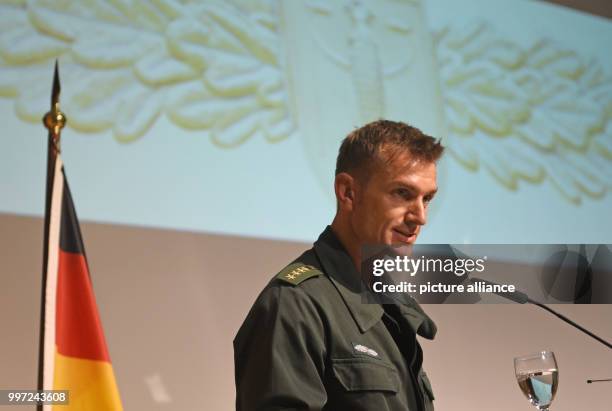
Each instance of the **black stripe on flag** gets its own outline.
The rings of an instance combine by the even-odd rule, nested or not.
[[[60,247],[63,251],[78,254],[85,256],[85,252],[83,244],[81,232],[68,183],[62,166],[62,171],[64,182],[64,186],[62,204],[62,210],[60,230]]]

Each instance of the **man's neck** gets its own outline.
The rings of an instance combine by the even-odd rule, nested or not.
[[[350,225],[343,221],[336,215],[331,225],[333,231],[351,258],[355,267],[358,272],[361,272],[361,246],[357,243],[355,235],[352,231]]]

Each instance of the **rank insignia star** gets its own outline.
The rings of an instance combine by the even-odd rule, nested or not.
[[[281,271],[276,277],[283,280],[283,281],[291,283],[293,285],[297,285],[309,278],[318,276],[322,274],[321,272],[314,267],[310,265],[306,265],[302,263],[293,263]]]

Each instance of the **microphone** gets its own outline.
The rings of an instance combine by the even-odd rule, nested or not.
[[[492,291],[497,295],[515,302],[522,304],[529,303],[537,306],[551,313],[567,323],[578,329],[584,333],[595,339],[609,348],[612,349],[612,344],[584,328],[563,315],[540,303],[529,298],[527,294],[520,292],[498,292]],[[493,286],[500,286],[499,284],[473,277],[471,277],[470,281],[475,284],[481,282]]]

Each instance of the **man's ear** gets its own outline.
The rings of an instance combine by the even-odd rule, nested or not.
[[[335,193],[339,209],[345,211],[352,211],[355,199],[356,181],[352,176],[347,173],[339,173],[335,178],[334,186],[335,190]]]

